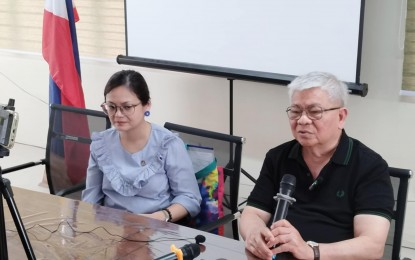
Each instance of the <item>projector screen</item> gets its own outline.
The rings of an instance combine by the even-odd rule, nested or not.
[[[281,83],[289,83],[295,76],[317,70],[330,72],[349,83],[349,88],[357,90],[361,89],[360,80],[361,33],[363,25],[364,0],[290,0],[172,0],[168,1],[156,0],[125,0],[127,56],[120,55],[117,59],[119,63],[218,76],[236,79]]]

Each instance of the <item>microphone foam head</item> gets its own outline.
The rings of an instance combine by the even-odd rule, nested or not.
[[[296,186],[296,177],[290,174],[285,174],[282,178],[280,185],[280,193],[283,194],[290,196],[294,193]]]
[[[201,235],[197,235],[195,238],[195,241],[197,244],[204,243],[206,240],[205,236]]]

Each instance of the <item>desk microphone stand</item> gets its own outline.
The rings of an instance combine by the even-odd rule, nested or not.
[[[19,235],[24,248],[28,259],[36,259],[34,252],[32,248],[25,229],[17,208],[15,202],[13,198],[13,193],[10,184],[10,180],[2,178],[2,171],[0,166],[0,222],[0,260],[8,260],[7,241],[5,221],[4,211],[3,204],[3,196],[6,201],[15,224],[17,231]],[[1,146],[0,147],[0,158],[9,155],[9,150]]]

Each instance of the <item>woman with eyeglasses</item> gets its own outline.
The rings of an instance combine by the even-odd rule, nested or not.
[[[348,136],[344,129],[348,111],[345,106],[348,95],[347,86],[330,73],[320,72],[313,72],[296,78],[288,86],[290,105],[286,111],[294,139],[270,150],[266,155],[259,177],[242,213],[240,225],[240,232],[245,241],[246,248],[255,255],[264,259],[270,259],[277,254],[276,259],[322,259],[381,259],[382,257],[393,211],[394,199],[387,163],[381,156],[357,140]],[[281,208],[285,203],[288,207]]]
[[[104,112],[108,115],[113,127],[105,131],[92,134],[91,151],[86,181],[86,187],[82,195],[82,200],[92,203],[120,209],[165,221],[174,222],[195,216],[199,213],[201,198],[191,162],[182,140],[167,129],[149,122],[144,119],[150,115],[151,104],[149,91],[146,81],[140,73],[132,70],[122,70],[111,76],[104,89],[104,102],[101,106]]]

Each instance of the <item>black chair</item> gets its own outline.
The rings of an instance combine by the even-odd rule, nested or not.
[[[240,211],[238,208],[238,202],[240,175],[241,171],[242,146],[245,141],[243,137],[236,136],[215,132],[177,124],[166,122],[164,127],[174,132],[178,133],[180,138],[187,144],[201,146],[210,147],[214,149],[214,154],[216,158],[218,166],[223,166],[224,178],[224,193],[223,204],[225,211],[225,216],[214,222],[210,223],[198,228],[198,229],[209,232],[220,226],[225,224],[225,236],[229,222],[231,226],[232,235],[228,235],[239,241],[238,223],[237,220],[240,215]]]
[[[386,243],[385,250],[384,259],[400,260],[400,253],[402,242],[402,237],[404,225],[406,208],[407,196],[408,191],[409,181],[412,175],[412,171],[408,169],[404,169],[389,167],[389,171],[394,191],[395,203],[393,218],[391,222],[391,226],[389,231],[388,238]]]
[[[101,111],[73,107],[56,104],[50,105],[50,116],[45,159],[35,162],[31,162],[8,168],[3,170],[3,174],[38,165],[44,164],[45,166],[48,185],[51,194],[69,197],[75,199],[81,199],[81,192],[85,187],[86,171],[88,164],[89,154],[90,137],[92,132],[99,132],[111,127],[108,117]]]

